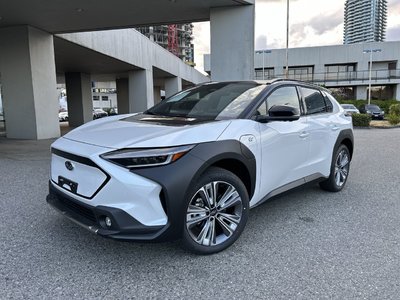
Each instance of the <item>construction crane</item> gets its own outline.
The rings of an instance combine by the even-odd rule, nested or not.
[[[168,25],[168,48],[167,48],[170,52],[179,57],[179,53],[178,36],[178,32],[176,23],[171,25]]]

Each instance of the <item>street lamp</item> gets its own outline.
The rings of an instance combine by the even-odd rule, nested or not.
[[[262,80],[266,79],[264,78],[265,72],[264,73],[265,65],[265,54],[267,53],[271,53],[271,50],[257,50],[256,53],[259,54],[263,54],[262,57],[262,62],[263,60],[262,67]]]
[[[365,50],[364,49],[363,54],[368,53],[370,54],[369,69],[369,83],[368,100],[368,104],[370,104],[371,100],[371,86],[372,68],[372,54],[375,53],[383,51],[380,49],[371,49],[373,48]]]
[[[287,0],[287,9],[286,26],[286,61],[285,76],[286,80],[288,77],[288,56],[289,38],[289,0]]]

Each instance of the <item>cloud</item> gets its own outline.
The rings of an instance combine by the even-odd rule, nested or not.
[[[193,42],[195,47],[194,50],[194,59],[196,64],[195,68],[201,72],[204,72],[204,67],[203,54],[210,54],[210,22],[200,22],[194,23],[193,34],[194,39]]]
[[[393,27],[388,29],[386,35],[386,40],[389,41],[396,41],[400,40],[400,25],[399,25],[395,27]]]
[[[290,28],[290,34],[297,38],[304,38],[306,33],[306,27],[311,27],[317,35],[321,35],[336,28],[339,25],[343,23],[343,14],[341,9],[329,15],[320,15],[313,17],[310,21],[293,24]]]
[[[257,36],[255,42],[255,50],[262,50],[267,48],[267,36],[265,35],[259,35],[261,36]]]
[[[329,15],[319,15],[311,19],[308,23],[309,26],[314,29],[314,30],[318,35],[322,35],[322,34],[335,28],[339,25],[343,23],[344,16],[343,15],[343,10],[341,9]]]

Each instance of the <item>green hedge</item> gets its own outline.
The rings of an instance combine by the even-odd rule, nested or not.
[[[392,105],[391,105],[389,109],[389,113],[395,115],[400,116],[400,104],[394,104]]]
[[[387,118],[390,124],[392,125],[396,125],[400,123],[400,104],[394,104],[390,106],[389,115],[387,115]]]
[[[385,110],[385,114],[389,114],[389,110],[391,105],[396,104],[400,104],[400,101],[394,100],[371,100],[371,104],[373,104],[378,105],[384,112]],[[362,104],[366,104],[369,103],[365,100],[339,100],[337,101],[341,104],[352,104],[356,106],[358,109]]]
[[[367,114],[352,114],[352,118],[353,126],[356,127],[368,127],[370,126],[371,116]]]
[[[391,114],[390,113],[387,117],[388,120],[391,125],[398,125],[400,122],[400,115]]]

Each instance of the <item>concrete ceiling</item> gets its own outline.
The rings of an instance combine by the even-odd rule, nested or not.
[[[119,0],[115,1],[105,0],[14,0],[12,1],[0,1],[0,27],[20,25],[30,25],[51,33],[60,33],[134,27],[139,25],[160,24],[191,22],[209,20],[210,8],[253,4],[255,0],[147,0],[143,1],[135,0]]]
[[[61,74],[67,72],[81,72],[91,74],[118,74],[134,70],[138,68],[132,65],[89,49],[55,36],[54,39],[55,61],[56,65],[56,73]]]

